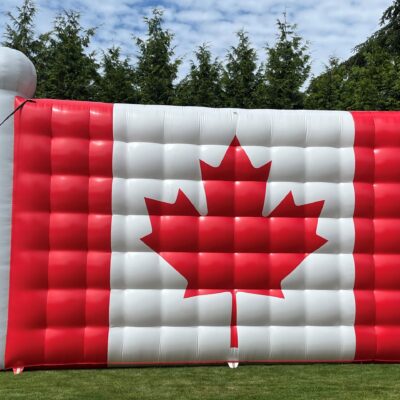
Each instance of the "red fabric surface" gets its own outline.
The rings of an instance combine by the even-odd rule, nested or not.
[[[355,245],[354,254],[356,273],[355,280],[356,319],[355,323],[356,341],[356,360],[396,361],[400,360],[400,184],[400,112],[352,112],[355,123],[355,146],[356,172],[354,180],[355,184]]]
[[[109,324],[110,267],[111,247],[111,205],[113,136],[112,131],[112,104],[49,100],[36,100],[36,103],[28,103],[15,116],[14,180],[9,313],[5,363],[7,368],[34,365],[71,364],[106,364]],[[16,107],[23,101],[17,98]]]
[[[112,152],[113,148],[112,105],[107,104],[37,99],[36,103],[28,103],[15,116],[14,180],[9,310],[6,350],[6,368],[39,365],[106,365],[108,348],[111,239]],[[355,234],[355,292],[356,315],[355,320],[356,348],[355,361],[400,361],[400,128],[400,113],[354,112],[355,132],[355,210],[354,214]],[[210,198],[229,194],[224,201],[213,202],[209,210],[211,218],[198,227],[187,222],[188,218],[198,219],[196,213],[183,217],[178,205],[187,201],[181,195],[173,205],[147,200],[153,227],[162,223],[162,229],[175,231],[180,218],[186,218],[182,228],[218,232],[222,220],[237,214],[231,207],[233,180],[227,176],[223,186],[216,186],[212,178],[205,179],[206,192]],[[246,257],[246,263],[255,263],[250,253],[257,253],[262,232],[252,235],[243,235],[240,250]],[[168,262],[176,244],[167,234],[163,242],[152,243],[154,247]],[[245,202],[238,202],[243,221],[250,226],[260,211]],[[227,241],[221,257],[221,266],[232,264],[238,244]],[[215,239],[205,233],[203,242],[194,241],[194,245],[201,244],[202,256],[213,253]],[[259,185],[266,189],[262,178],[242,187],[244,196],[260,194]],[[243,277],[242,289],[258,290],[258,280]],[[236,284],[224,285],[214,281],[214,290],[236,290]],[[191,235],[181,234],[178,245],[187,248]],[[169,226],[169,220],[162,215],[166,209],[172,209],[174,225]],[[272,266],[274,256],[260,251],[259,257],[268,257]],[[242,254],[238,254],[235,261],[240,273]],[[232,236],[222,232],[219,239],[224,240]],[[186,264],[186,260],[174,259],[174,264]],[[247,170],[241,165],[240,171],[246,176]],[[202,262],[207,271],[207,259],[203,257]],[[232,314],[232,326],[236,325],[236,317]],[[197,285],[194,289],[200,293],[202,289]],[[237,337],[233,336],[233,344],[237,344]],[[16,107],[23,100],[17,98]],[[240,231],[241,227],[238,221],[236,228]],[[300,252],[307,254],[307,247]]]

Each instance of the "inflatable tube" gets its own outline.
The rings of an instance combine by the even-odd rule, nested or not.
[[[400,224],[400,112],[367,112],[254,110],[110,104],[37,99],[24,105],[0,129],[0,358],[1,368],[166,364],[262,362],[305,362],[400,361],[400,269]],[[35,73],[30,62],[16,51],[0,49],[0,110],[2,118],[33,94]]]
[[[14,124],[14,118],[10,117],[0,128],[0,247],[0,369],[4,367],[4,356],[6,336],[8,307],[8,298],[10,267],[10,251],[11,217],[13,170]],[[30,60],[20,52],[8,48],[0,47],[0,121],[3,121],[13,110],[16,96],[20,96],[29,97],[33,96],[36,86],[36,72],[34,67]]]

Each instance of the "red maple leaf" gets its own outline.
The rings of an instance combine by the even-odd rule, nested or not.
[[[280,282],[286,277],[310,254],[327,242],[316,233],[318,221],[324,202],[320,201],[296,206],[292,193],[288,193],[278,206],[267,216],[262,215],[271,162],[257,168],[253,167],[245,151],[235,136],[219,167],[214,167],[200,160],[201,173],[207,200],[208,213],[204,217],[200,214],[184,193],[179,189],[175,203],[168,203],[148,198],[145,199],[152,227],[152,233],[140,239],[188,280],[184,298],[226,292],[232,293],[231,332],[231,347],[238,347],[236,293],[241,292],[284,298]]]

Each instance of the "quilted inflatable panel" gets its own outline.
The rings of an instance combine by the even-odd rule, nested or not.
[[[40,366],[106,366],[151,364],[233,362],[398,361],[400,357],[400,322],[399,223],[400,209],[399,136],[400,113],[249,110],[127,105],[38,99],[25,103],[34,88],[28,62],[15,53],[26,81],[0,90],[1,117],[22,106],[0,129],[0,243],[0,368]]]

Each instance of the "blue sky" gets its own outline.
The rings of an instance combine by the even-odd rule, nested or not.
[[[300,34],[310,42],[310,50],[313,62],[312,67],[313,74],[319,74],[331,54],[343,58],[349,57],[353,48],[378,28],[380,18],[384,10],[391,4],[392,0],[267,0],[124,0],[116,2],[104,0],[36,0],[39,10],[36,22],[38,31],[43,32],[49,30],[54,16],[61,8],[79,10],[82,14],[82,22],[85,27],[99,26],[98,31],[92,45],[94,49],[103,48],[113,45],[121,46],[123,53],[134,57],[136,49],[131,35],[142,36],[144,32],[143,17],[149,15],[153,6],[165,9],[165,25],[175,33],[175,42],[177,55],[185,58],[179,76],[184,75],[193,56],[192,52],[195,47],[205,42],[209,44],[214,54],[222,60],[228,48],[236,42],[234,32],[242,28],[248,32],[254,46],[258,49],[261,62],[265,56],[264,48],[267,43],[274,44],[276,29],[276,19],[286,10],[289,22],[296,23]],[[20,5],[20,0],[2,0],[0,4],[0,34],[2,34],[7,20],[5,13]]]

